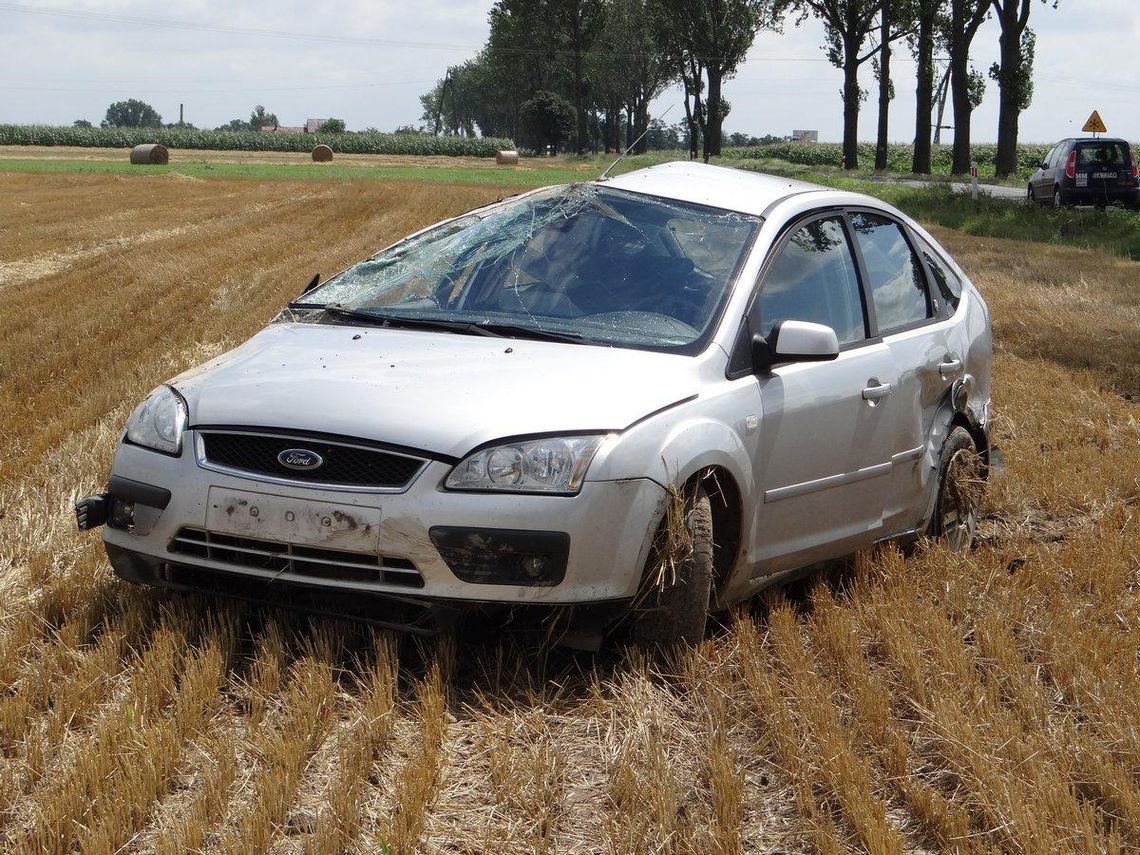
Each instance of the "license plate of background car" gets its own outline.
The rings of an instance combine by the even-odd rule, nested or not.
[[[211,487],[209,491],[206,524],[208,531],[246,536],[253,538],[361,552],[378,552],[381,509],[341,504],[308,501],[273,495]]]
[[[1115,180],[1117,177],[1117,173],[1094,173],[1093,178],[1098,179]]]

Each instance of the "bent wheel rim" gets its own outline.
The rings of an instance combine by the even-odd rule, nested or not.
[[[956,551],[967,551],[973,543],[977,528],[983,483],[978,455],[971,450],[961,449],[954,453],[946,472],[940,504],[940,526],[942,534],[950,548]]]

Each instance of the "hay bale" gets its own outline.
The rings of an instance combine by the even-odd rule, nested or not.
[[[505,150],[497,152],[495,159],[498,165],[518,165],[519,161],[519,153],[514,150]]]
[[[330,162],[333,160],[333,151],[328,145],[320,144],[313,148],[312,153],[312,161],[321,163]]]
[[[140,144],[131,149],[130,156],[130,163],[138,165],[166,165],[169,161],[169,150],[161,144]]]

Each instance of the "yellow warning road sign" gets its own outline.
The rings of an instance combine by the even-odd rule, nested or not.
[[[1107,130],[1098,112],[1095,109],[1082,129],[1083,132],[1090,133],[1107,133]]]

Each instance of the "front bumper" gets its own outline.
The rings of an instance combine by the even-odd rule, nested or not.
[[[277,599],[281,590],[300,600],[317,591],[330,603],[342,598],[457,608],[478,603],[567,605],[626,600],[634,597],[667,493],[649,479],[585,483],[579,495],[572,497],[451,492],[440,487],[451,466],[437,461],[431,462],[403,493],[345,492],[304,485],[282,485],[200,468],[192,454],[193,432],[188,430],[182,455],[175,457],[124,443],[117,450],[106,508],[112,519],[117,486],[131,481],[170,495],[163,508],[153,507],[136,493],[133,501],[136,524],[133,529],[104,525],[103,536],[113,568],[126,579],[176,588],[210,590],[214,587],[243,587],[243,592],[218,591],[252,599]],[[340,578],[322,565],[328,563],[322,549],[346,547],[310,539],[266,548],[287,550],[297,560],[288,566],[320,570],[320,575],[268,566],[256,566],[260,544],[216,527],[220,515],[208,512],[211,490],[262,495],[269,501],[283,500],[359,511],[359,519],[379,520],[371,542],[381,565],[395,570],[370,574],[355,570],[351,578]],[[429,531],[443,527],[453,530],[508,530],[515,533],[565,533],[569,547],[560,581],[543,586],[464,581],[451,569]],[[212,539],[225,547],[195,547],[192,541]],[[407,586],[409,566],[423,583]],[[351,611],[334,604],[335,613]],[[218,560],[238,556],[243,561]]]

